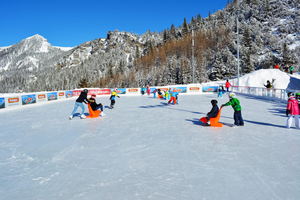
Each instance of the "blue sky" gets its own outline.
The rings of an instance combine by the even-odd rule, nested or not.
[[[207,17],[209,12],[213,13],[215,11],[223,9],[228,1],[226,0],[162,0],[103,0],[40,0],[0,0],[0,47],[9,46],[19,42],[23,39],[38,34],[46,38],[52,46],[73,47],[97,38],[105,38],[109,30],[112,31],[116,30],[136,33],[140,35],[144,33],[148,30],[153,31],[160,32],[168,28],[173,24],[177,27],[183,23],[184,17],[189,22],[193,16],[200,14],[203,18]]]

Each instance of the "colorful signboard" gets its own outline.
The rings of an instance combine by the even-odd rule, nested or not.
[[[65,91],[65,95],[67,99],[68,98],[73,97],[73,91]]]
[[[33,95],[23,95],[22,98],[22,105],[26,105],[34,103],[36,103],[36,94],[31,94]]]
[[[218,86],[202,86],[202,91],[205,92],[217,92],[218,88]]]
[[[97,89],[97,95],[110,95],[111,94],[111,90],[109,89]]]
[[[53,92],[51,93],[47,93],[48,101],[57,100],[57,92]]]
[[[59,91],[58,93],[58,97],[59,99],[64,98],[65,98],[65,92],[63,91]]]
[[[196,86],[197,87],[189,87],[189,92],[200,92],[200,87]]]
[[[5,98],[0,98],[0,109],[5,108]]]
[[[9,97],[11,98],[7,98],[8,104],[8,106],[11,106],[20,105],[20,98],[18,97]]]
[[[126,94],[126,88],[117,88],[117,89],[116,93],[119,94]],[[113,90],[115,89],[111,89],[111,93]]]
[[[46,94],[37,94],[37,100],[38,102],[43,101],[47,101],[47,97]]]
[[[174,91],[172,90],[176,89],[176,92],[181,93],[187,93],[187,87],[171,87],[171,91]]]

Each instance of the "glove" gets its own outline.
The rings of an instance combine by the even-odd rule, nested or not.
[[[286,116],[288,116],[289,112],[289,110],[286,110]]]
[[[120,98],[120,96],[117,97]]]
[[[225,106],[225,104],[223,104],[222,103],[221,108]]]

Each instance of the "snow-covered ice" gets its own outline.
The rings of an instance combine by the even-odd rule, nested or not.
[[[204,94],[202,95],[179,95],[179,105],[167,105],[166,100],[160,100],[147,96],[123,96],[116,100],[115,110],[108,109],[109,101],[107,96],[97,97],[97,102],[104,103],[106,116],[93,119],[79,119],[80,107],[77,111],[78,115],[72,120],[67,119],[73,110],[75,98],[38,105],[30,105],[17,109],[0,110],[0,199],[49,199],[53,200],[82,199],[198,199],[262,200],[269,199],[300,199],[300,131],[294,127],[286,130],[285,103],[276,102],[238,94],[237,96],[241,103],[245,127],[230,128],[233,121],[233,108],[223,107],[220,122],[226,124],[221,128],[203,126],[199,119],[212,109],[210,102],[214,97],[219,101],[218,106],[228,101],[228,97],[218,98],[216,94]]]

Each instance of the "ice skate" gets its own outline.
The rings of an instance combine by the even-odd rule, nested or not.
[[[100,115],[102,117],[104,117],[106,114],[103,112],[101,112]]]
[[[72,115],[68,118],[71,120],[72,120],[73,116]]]
[[[85,119],[86,117],[83,113],[81,116],[81,119]]]

